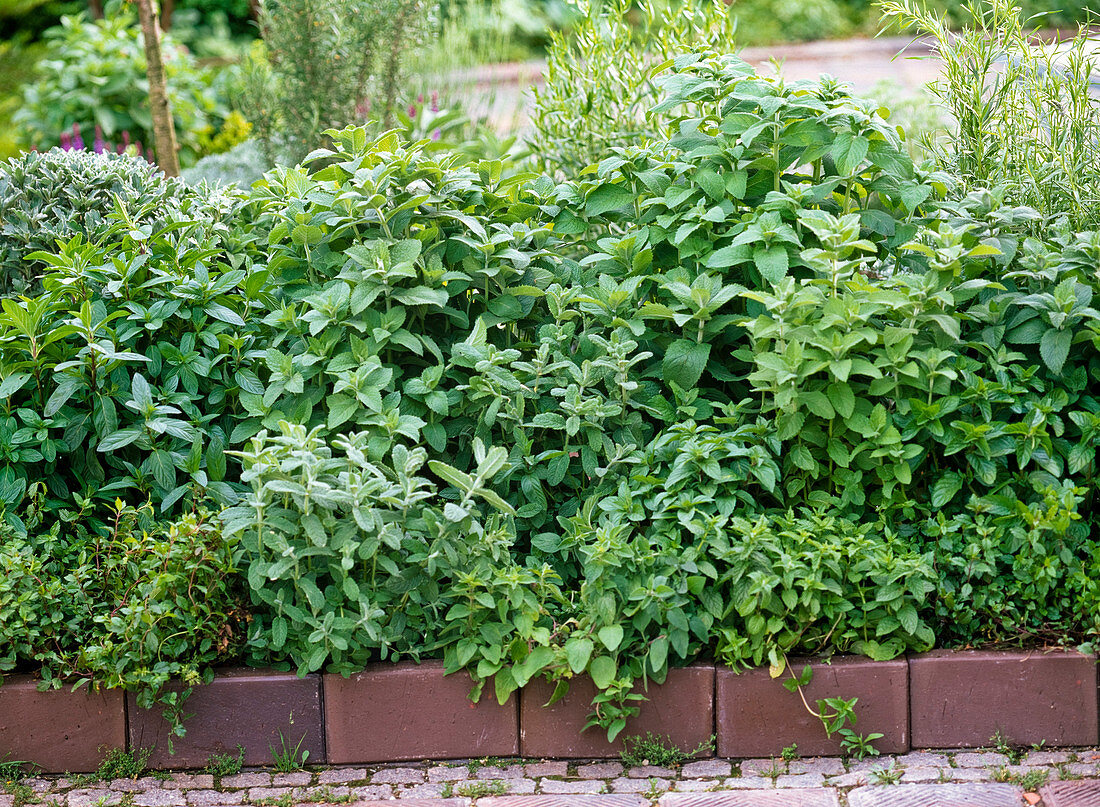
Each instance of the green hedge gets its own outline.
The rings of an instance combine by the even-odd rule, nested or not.
[[[118,532],[102,514],[116,496],[167,514],[221,503],[225,548],[252,600],[245,656],[255,662],[348,673],[375,659],[442,656],[450,670],[465,668],[502,698],[538,675],[560,683],[587,672],[599,686],[593,720],[616,735],[636,709],[631,686],[706,654],[736,667],[766,663],[781,671],[787,653],[859,652],[880,659],[937,645],[1088,642],[1097,632],[1097,543],[1092,539],[1100,402],[1094,395],[1100,314],[1092,308],[1100,234],[1072,232],[990,191],[963,191],[949,174],[914,166],[902,139],[877,110],[829,80],[790,83],[758,76],[738,58],[704,53],[679,57],[662,78],[666,100],[655,110],[674,137],[619,150],[564,184],[536,175],[506,175],[500,162],[473,163],[347,128],[299,167],[274,169],[235,208],[234,226],[185,219],[163,229],[114,227],[96,241],[59,244],[35,297],[4,300],[0,329],[0,389],[5,393],[0,488],[10,535],[0,559],[48,533],[62,548]],[[0,659],[101,678],[94,664],[59,666],[37,636],[0,619]],[[123,672],[107,681],[158,694],[162,682]],[[168,646],[177,664],[202,666],[209,650]],[[225,589],[207,606],[231,618]],[[0,588],[0,616],[13,599]]]

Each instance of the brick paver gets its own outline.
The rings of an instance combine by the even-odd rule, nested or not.
[[[1100,781],[1060,781],[1051,783],[1039,790],[1043,800],[1044,807],[1100,807]]]
[[[932,785],[904,785],[865,787],[854,790],[848,794],[849,807],[1020,807],[1022,794],[1020,788],[1005,784],[936,784]]]
[[[179,772],[100,782],[89,776],[40,776],[22,780],[17,800],[11,783],[0,782],[0,807],[309,807],[333,804],[343,807],[659,807],[1077,807],[1100,807],[1100,748],[1005,753],[981,748],[912,753],[855,760],[835,758],[753,759],[746,760],[710,759],[691,761],[678,768],[651,766],[628,768],[617,760],[492,760],[335,767],[282,774],[253,769],[220,778],[201,772]],[[1024,779],[1041,794],[1022,792]]]
[[[725,793],[689,794],[673,793],[662,797],[659,802],[659,807],[837,807],[838,801],[836,792],[823,789],[806,789],[801,790]]]
[[[643,797],[632,795],[604,795],[600,796],[584,795],[556,796],[551,799],[539,796],[495,797],[478,799],[478,807],[643,807],[648,803]]]

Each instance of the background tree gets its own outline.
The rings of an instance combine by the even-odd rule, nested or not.
[[[164,64],[161,52],[157,11],[153,0],[136,0],[145,47],[149,88],[149,99],[153,124],[156,158],[157,163],[167,176],[174,177],[179,176],[179,164],[176,137],[170,102],[167,93]]]

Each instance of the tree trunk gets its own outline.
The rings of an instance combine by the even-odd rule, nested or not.
[[[104,18],[103,0],[89,0],[89,10],[92,18],[98,20]]]
[[[167,94],[164,64],[161,53],[156,9],[153,4],[154,0],[136,0],[143,35],[147,66],[147,74],[149,89],[149,100],[153,122],[155,148],[157,163],[166,175],[172,177],[179,177],[179,167],[176,138],[170,102]]]
[[[162,0],[160,11],[160,30],[166,32],[170,29],[172,22],[172,18],[175,7],[175,0]]]

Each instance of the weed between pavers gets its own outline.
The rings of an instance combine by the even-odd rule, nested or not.
[[[1055,766],[1058,771],[1060,781],[1061,780],[1078,780],[1084,777],[1080,774],[1076,773],[1069,770],[1069,763],[1060,763]]]
[[[243,746],[238,743],[237,748],[238,752],[237,756],[216,753],[209,756],[203,771],[219,779],[222,777],[235,775],[241,772],[243,764],[245,751]]]
[[[308,750],[302,751],[301,747],[307,735],[303,734],[293,749],[288,746],[286,739],[280,729],[279,734],[281,747],[278,751],[273,746],[269,746],[272,756],[275,770],[280,773],[288,773],[303,770],[310,753]]]
[[[657,778],[652,777],[648,779],[649,787],[642,795],[645,798],[651,801],[657,801],[664,792],[666,792],[667,788],[662,787],[661,780]]]
[[[33,800],[34,792],[32,788],[20,782],[14,781],[11,782],[3,781],[3,791],[7,793],[13,797],[13,807],[22,807]]]
[[[773,783],[777,780],[779,776],[785,775],[789,769],[787,763],[781,763],[781,761],[773,759],[771,767],[758,772],[758,776],[771,779]]]
[[[1020,747],[1011,745],[1007,737],[1005,737],[1001,731],[997,730],[994,735],[990,738],[989,743],[994,747],[991,749],[1004,755],[1012,765],[1018,764],[1022,759],[1024,755],[1024,749]],[[981,750],[989,750],[987,749],[978,749]]]
[[[453,796],[458,796],[468,798],[475,798],[505,795],[508,791],[508,785],[503,780],[482,781],[461,783],[456,786],[450,782],[444,783],[441,792],[442,798],[449,798]]]
[[[485,757],[477,760],[470,760],[467,764],[471,776],[475,775],[480,768],[485,767],[502,767],[514,764],[520,764],[521,760],[514,758]]]
[[[330,786],[325,786],[321,788],[295,794],[287,793],[277,798],[271,797],[250,802],[258,807],[292,807],[297,804],[347,804],[357,800],[355,796],[348,794],[335,794]]]
[[[87,774],[79,774],[72,777],[73,784],[77,787],[83,787],[103,781],[110,781],[116,779],[137,779],[146,772],[148,760],[152,752],[153,748],[137,749],[130,751],[114,748],[106,750],[104,758],[95,772]],[[166,772],[157,771],[152,774],[158,778],[162,775],[170,777]]]
[[[875,783],[883,785],[894,785],[899,783],[904,773],[904,769],[893,765],[883,769],[873,769],[869,772],[871,777],[875,780]]]
[[[713,734],[707,741],[699,744],[694,750],[689,752],[679,748],[668,737],[662,738],[647,731],[645,737],[629,736],[624,738],[624,747],[620,754],[621,761],[627,768],[651,766],[670,768],[678,768],[685,762],[701,754],[713,751],[717,737]]]
[[[995,782],[1017,784],[1026,791],[1035,791],[1047,783],[1051,771],[1043,769],[1032,770],[1025,774],[1014,773],[1005,767],[992,770],[992,777]]]

